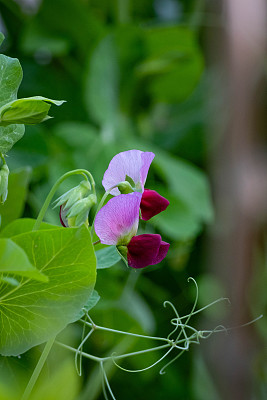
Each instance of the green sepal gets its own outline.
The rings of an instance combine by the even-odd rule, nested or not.
[[[120,256],[122,260],[123,260],[127,267],[128,267],[128,263],[127,258],[128,249],[127,246],[121,245],[117,246],[116,245],[116,249]]]

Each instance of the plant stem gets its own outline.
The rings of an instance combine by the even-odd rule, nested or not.
[[[86,321],[84,321],[84,324],[94,328],[94,330],[99,330],[116,333],[126,335],[142,338],[146,338],[147,339],[164,341],[170,344],[172,343],[172,341],[166,338],[156,337],[138,334],[134,334],[134,333],[117,330],[96,325]]]
[[[46,344],[38,362],[30,379],[25,390],[21,399],[22,400],[26,400],[28,399],[37,380],[46,360],[53,345],[56,337],[52,337]]]
[[[86,358],[90,359],[97,362],[103,362],[114,359],[121,359],[126,358],[132,356],[139,355],[150,352],[158,350],[164,349],[171,346],[169,343],[155,347],[130,353],[125,353],[127,354],[109,356],[100,358],[84,352],[81,352],[76,349],[72,347],[56,341],[55,343],[71,351],[76,353],[79,352],[79,354]]]

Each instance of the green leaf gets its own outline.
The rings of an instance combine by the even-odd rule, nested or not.
[[[115,246],[110,246],[104,248],[97,251],[96,250],[97,265],[97,269],[99,269],[110,268],[121,260],[121,258],[117,251]]]
[[[14,171],[10,173],[9,177],[8,190],[8,194],[6,202],[2,205],[0,205],[1,227],[5,226],[15,219],[20,217],[23,212],[29,184],[31,173],[32,172],[30,167],[25,167]]]
[[[113,37],[109,34],[97,46],[92,56],[86,84],[86,101],[89,113],[95,120],[97,122],[102,125],[113,122],[117,113],[118,105],[118,85],[119,75],[117,57]]]
[[[0,237],[9,238],[19,235],[23,233],[29,232],[33,230],[34,225],[36,221],[35,219],[27,218],[20,218],[22,219],[17,219],[8,224],[0,233]],[[42,222],[40,227],[39,230],[44,230],[53,229],[57,228],[57,226],[43,222]]]
[[[203,58],[199,49],[195,32],[186,27],[176,26],[162,26],[158,27],[153,27],[145,30],[145,37],[147,50],[148,54],[146,60],[138,67],[138,72],[141,77],[149,77],[149,88],[153,99],[157,102],[175,102],[184,100],[193,90],[198,82],[203,70]]]
[[[46,98],[39,96],[24,98],[16,100],[11,101],[0,108],[0,126],[5,126],[16,123],[17,124],[37,124],[45,121],[51,118],[48,114],[50,108],[52,104],[59,106],[63,104],[66,101],[59,101]]]
[[[8,57],[4,55],[0,54],[0,107],[7,103],[17,99],[17,92],[22,79],[22,69],[20,64],[18,60],[13,58]],[[24,134],[25,129],[23,125],[13,124],[6,127],[0,126],[0,153],[6,154],[13,146]]]
[[[12,237],[13,241],[24,250],[32,264],[49,278],[49,283],[27,281],[10,291],[8,287],[1,285],[0,300],[1,324],[0,329],[0,354],[5,355],[17,355],[24,352],[34,346],[44,342],[61,331],[65,326],[73,320],[90,297],[93,290],[96,278],[96,260],[90,234],[87,228],[83,226],[79,228],[61,228],[29,232]]]
[[[86,303],[82,308],[78,314],[73,320],[72,322],[75,322],[80,319],[85,315],[85,312],[89,312],[98,302],[100,299],[100,297],[97,291],[95,290],[94,289],[89,299]]]
[[[0,239],[0,272],[22,276],[44,282],[48,282],[48,278],[32,265],[29,260],[24,250],[15,243],[10,239]]]

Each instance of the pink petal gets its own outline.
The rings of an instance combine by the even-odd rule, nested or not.
[[[140,173],[140,180],[143,187],[144,188],[149,168],[155,156],[155,154],[151,152],[142,152],[141,156],[142,162],[142,167]]]
[[[97,214],[95,220],[95,231],[101,242],[108,245],[112,245],[123,244],[127,245],[132,237],[136,234],[138,228],[140,203],[142,194],[137,192],[127,194],[122,194],[109,200],[107,204],[103,207],[100,210]]]
[[[143,193],[140,206],[142,219],[146,221],[163,211],[168,207],[169,203],[169,201],[165,198],[157,193],[157,192],[153,190],[145,189]]]
[[[153,265],[158,263],[166,256],[169,246],[169,244],[162,241],[160,235],[156,234],[144,234],[142,235],[134,236],[128,245],[128,249],[127,258],[129,266],[135,268],[143,268],[149,265]]]
[[[130,150],[128,151],[122,152],[114,156],[109,165],[104,175],[103,179],[102,184],[106,191],[120,182],[125,181],[127,175],[132,178],[135,183],[140,185],[143,191],[149,167],[155,155],[151,152],[143,152],[139,150]],[[120,194],[119,190],[116,188],[109,192],[113,195],[118,195]]]

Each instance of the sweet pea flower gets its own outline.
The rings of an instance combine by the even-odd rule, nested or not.
[[[106,191],[110,191],[112,195],[116,196],[122,193],[138,192],[142,193],[142,199],[140,205],[141,213],[141,217],[143,220],[147,220],[151,218],[155,215],[165,210],[169,204],[169,201],[160,195],[155,190],[144,189],[145,184],[149,168],[155,156],[155,154],[151,152],[145,152],[138,150],[131,150],[122,152],[114,156],[109,165],[104,175],[102,183]],[[119,187],[112,188],[117,185]]]
[[[127,194],[122,194],[110,199],[106,205],[100,209],[95,218],[95,231],[101,242],[108,245],[115,245],[123,258],[125,259],[130,267],[137,268],[143,268],[149,265],[153,265],[162,261],[165,257],[169,248],[169,244],[163,241],[160,235],[156,234],[148,234],[136,235],[138,227],[139,217],[139,211],[142,195],[139,191]]]

